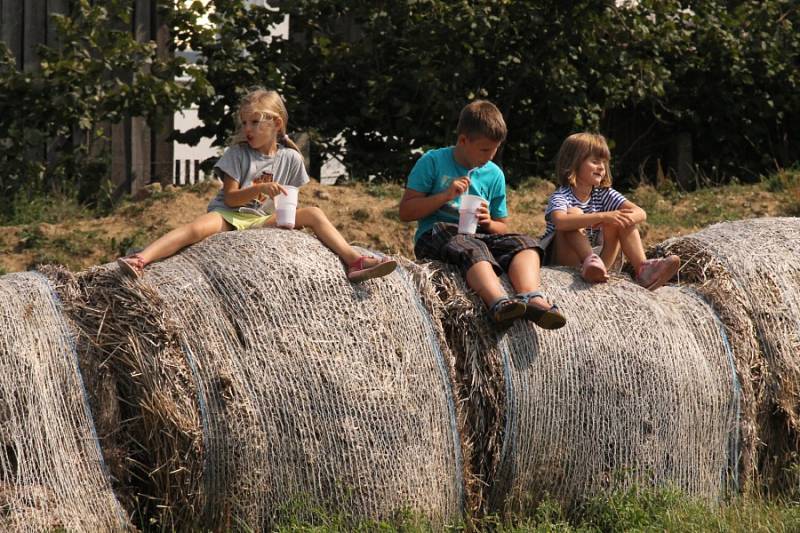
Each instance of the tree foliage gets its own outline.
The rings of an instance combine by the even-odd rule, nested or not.
[[[292,28],[305,36],[304,45],[288,50],[297,69],[288,81],[307,104],[303,120],[329,139],[341,131],[347,142],[347,159],[357,175],[373,174],[401,180],[414,157],[413,150],[452,143],[458,110],[473,97],[486,97],[499,105],[511,129],[501,160],[512,180],[549,172],[558,145],[568,133],[586,129],[608,131],[614,144],[617,130],[632,130],[620,151],[627,153],[636,142],[648,141],[653,159],[667,157],[668,145],[676,134],[686,131],[693,135],[695,159],[704,169],[737,175],[757,174],[772,164],[789,165],[798,159],[796,129],[793,138],[789,125],[800,118],[798,66],[800,59],[800,14],[796,1],[645,0],[621,5],[610,1],[586,0],[566,3],[499,0],[456,1],[414,0],[399,2],[305,0],[291,3]],[[625,169],[629,174],[642,161],[634,161]],[[343,33],[346,21],[356,28]]]
[[[137,43],[130,33],[130,4],[116,0],[79,0],[71,17],[56,17],[61,47],[40,50],[41,70],[20,73],[0,42],[0,77],[4,97],[0,102],[0,128],[5,132],[0,143],[0,188],[5,195],[33,186],[44,189],[55,183],[75,182],[87,197],[109,170],[103,152],[104,126],[132,116],[144,116],[153,124],[191,102],[198,106],[203,125],[177,137],[192,144],[205,135],[223,146],[233,131],[236,103],[249,86],[262,85],[280,90],[290,110],[290,129],[308,131],[322,152],[340,157],[357,179],[372,175],[401,182],[421,150],[452,143],[459,109],[472,98],[487,98],[497,103],[506,117],[510,134],[499,156],[512,184],[531,175],[550,175],[554,155],[563,137],[577,130],[600,130],[610,138],[618,182],[659,160],[669,166],[673,141],[680,133],[691,137],[697,171],[708,175],[748,177],[800,160],[797,123],[800,116],[800,7],[795,0],[671,0],[542,2],[507,0],[293,0],[273,9],[239,0],[163,1],[162,9],[169,13],[174,51],[194,50],[200,57],[196,65],[186,65],[181,57],[160,56],[152,43]],[[289,15],[292,38],[273,37],[274,27]]]
[[[132,4],[115,0],[93,2],[81,0],[74,3],[71,15],[51,15],[58,35],[58,46],[39,46],[39,69],[19,72],[5,44],[0,42],[0,81],[3,97],[0,101],[0,192],[4,197],[45,193],[55,188],[78,194],[82,200],[96,200],[101,186],[109,176],[108,129],[128,117],[143,116],[153,128],[194,98],[195,85],[183,86],[174,79],[183,73],[183,59],[158,55],[155,42],[137,42],[131,30]],[[7,210],[13,207],[13,201],[4,205]]]

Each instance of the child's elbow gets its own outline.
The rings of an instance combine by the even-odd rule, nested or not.
[[[398,212],[399,217],[400,221],[405,222],[411,222],[415,220],[410,212],[409,208],[403,204],[400,204]]]

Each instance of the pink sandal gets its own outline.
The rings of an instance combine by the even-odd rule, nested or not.
[[[650,290],[655,290],[668,282],[678,271],[680,267],[680,258],[676,255],[668,255],[670,256],[659,258],[649,259],[643,262],[639,267],[636,274],[635,281],[640,285]]]
[[[116,259],[116,262],[123,274],[135,278],[141,278],[144,272],[144,268],[148,262],[138,253],[136,253]]]
[[[368,256],[362,256],[348,266],[347,273],[348,280],[354,283],[365,281],[369,279],[380,277],[387,275],[394,271],[397,265],[396,261],[387,257],[380,258],[380,259]],[[365,261],[370,259],[377,259],[378,262],[370,266],[366,265]]]
[[[597,283],[606,282],[609,278],[605,265],[601,258],[596,254],[591,254],[583,261],[581,273],[584,280],[591,283]]]

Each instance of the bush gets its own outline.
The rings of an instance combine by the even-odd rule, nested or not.
[[[609,132],[621,186],[644,165],[653,166],[659,161],[676,168],[675,138],[688,131],[697,171],[718,182],[731,176],[753,177],[776,161],[785,167],[798,159],[797,133],[787,126],[800,120],[800,75],[796,67],[800,53],[800,13],[789,0],[700,0],[687,9],[679,0],[649,0],[615,3],[586,0],[562,4],[504,0],[395,2],[356,0],[299,0],[282,6],[290,16],[292,37],[289,42],[268,37],[280,14],[263,7],[244,8],[240,0],[219,0],[214,14],[219,33],[187,31],[187,42],[204,56],[203,64],[217,93],[199,102],[207,136],[215,132],[220,145],[232,128],[231,114],[241,90],[252,82],[274,87],[286,96],[295,128],[308,130],[323,152],[343,159],[352,176],[402,181],[421,150],[453,143],[458,110],[472,98],[487,98],[498,104],[509,123],[509,136],[499,156],[512,185],[529,175],[549,175],[557,148],[565,136],[579,129]]]
[[[5,197],[13,197],[21,193],[30,198],[49,194],[55,187],[65,194],[74,195],[82,202],[97,203],[102,195],[102,183],[108,179],[110,159],[107,128],[133,116],[143,117],[154,127],[190,101],[194,90],[204,88],[202,76],[189,86],[180,85],[174,78],[183,73],[184,59],[160,55],[154,42],[138,42],[130,30],[133,7],[131,3],[118,0],[87,1],[73,2],[70,16],[55,14],[50,17],[57,36],[58,46],[40,46],[38,50],[40,61],[38,69],[21,72],[5,44],[0,42],[0,82],[4,94],[0,104],[0,193]],[[0,209],[0,216],[11,217],[13,205],[5,202]]]

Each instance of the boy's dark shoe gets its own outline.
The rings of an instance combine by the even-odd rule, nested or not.
[[[526,305],[518,299],[506,297],[501,297],[492,304],[489,309],[489,314],[493,322],[501,325],[509,322],[524,315],[526,311]]]
[[[555,304],[551,305],[549,309],[542,309],[531,304],[530,301],[536,298],[542,298],[544,301],[544,295],[539,291],[535,291],[518,295],[517,298],[524,303],[526,308],[524,315],[525,319],[531,321],[543,329],[553,330],[563,327],[566,323],[566,318],[561,314],[559,309]]]

